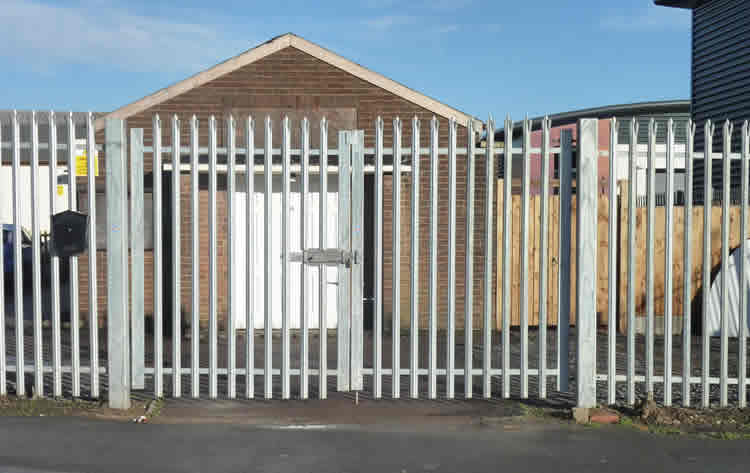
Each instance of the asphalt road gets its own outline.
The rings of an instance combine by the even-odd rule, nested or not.
[[[255,472],[464,472],[481,471],[608,472],[746,472],[750,470],[750,443],[743,441],[713,441],[660,437],[620,427],[600,428],[555,425],[503,428],[468,427],[456,430],[362,429],[273,429],[229,424],[215,425],[200,424],[186,425],[134,424],[71,418],[3,418],[0,424],[0,471],[19,472]]]

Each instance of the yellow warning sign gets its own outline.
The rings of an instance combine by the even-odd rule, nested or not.
[[[82,151],[76,155],[76,176],[88,176],[87,169],[87,154],[86,149]],[[95,176],[98,177],[99,176],[98,155],[98,150],[95,154],[94,165]]]
[[[59,196],[63,196],[64,194],[64,190],[65,186],[63,185],[57,185],[57,195]]]

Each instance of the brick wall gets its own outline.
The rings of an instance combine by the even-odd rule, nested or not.
[[[318,111],[325,109],[353,107],[356,111],[357,128],[365,130],[365,146],[374,146],[374,121],[380,115],[385,121],[384,146],[392,147],[392,120],[399,115],[403,122],[402,145],[411,147],[411,118],[417,116],[422,122],[420,138],[423,147],[429,144],[429,120],[434,116],[431,112],[304,53],[290,47],[162,103],[128,119],[128,127],[144,129],[145,146],[152,145],[152,117],[156,112],[162,117],[163,145],[170,146],[169,118],[175,113],[181,118],[181,136],[188,137],[190,116],[195,113],[200,121],[200,146],[207,145],[208,119],[213,113],[218,120],[231,111],[281,109]],[[475,191],[474,266],[474,327],[481,327],[484,250],[483,246],[485,189],[484,156],[477,158]],[[448,157],[441,157],[439,166],[438,295],[441,327],[446,325],[448,236]],[[419,213],[420,221],[420,327],[427,324],[429,253],[429,156],[421,158]],[[466,192],[466,157],[460,155],[457,170],[456,326],[463,327],[464,303]],[[401,246],[401,307],[402,327],[409,319],[410,255],[410,200],[411,174],[402,175]],[[182,296],[184,313],[190,313],[191,248],[190,233],[189,175],[182,176],[181,208],[183,227],[181,231]],[[384,312],[386,323],[390,319],[392,290],[392,179],[387,175],[384,180]],[[220,186],[217,198],[219,278],[217,282],[220,318],[224,321],[227,306],[226,223],[226,195],[224,186]],[[208,321],[208,224],[208,194],[203,190],[200,195],[201,229],[201,322]],[[152,252],[146,251],[146,314],[153,308]],[[99,263],[99,305],[102,316],[106,310],[104,292],[106,267]],[[448,120],[440,119],[440,146],[448,145]],[[337,147],[337,129],[329,127],[329,148]],[[458,146],[466,146],[466,128],[458,127]],[[152,157],[147,154],[144,158],[145,175],[151,173]],[[255,116],[257,126],[262,126],[264,116]],[[219,147],[224,144],[223,134],[219,128]]]

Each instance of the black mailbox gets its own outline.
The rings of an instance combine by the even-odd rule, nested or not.
[[[71,210],[67,210],[52,216],[51,235],[51,243],[50,247],[51,251],[55,256],[64,257],[74,256],[84,252],[87,247],[88,215]]]

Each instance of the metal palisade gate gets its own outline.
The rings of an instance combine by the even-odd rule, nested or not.
[[[560,341],[567,328],[568,313],[560,314],[563,323],[549,324],[554,336],[547,339],[547,307],[541,306],[535,318],[541,321],[544,333],[529,343],[529,304],[522,305],[522,336],[512,335],[509,294],[497,308],[494,299],[495,279],[507,284],[511,278],[495,278],[495,227],[507,229],[497,259],[503,259],[503,272],[511,272],[511,187],[497,180],[496,161],[503,160],[510,171],[514,153],[522,158],[525,177],[533,155],[541,154],[546,169],[562,148],[550,145],[550,121],[543,121],[544,148],[531,148],[532,122],[524,122],[524,145],[508,152],[470,122],[466,128],[449,119],[442,130],[438,118],[430,119],[427,133],[418,117],[410,121],[410,143],[405,143],[403,122],[397,117],[387,131],[385,121],[378,117],[370,136],[374,147],[365,146],[367,131],[339,130],[335,147],[329,146],[329,124],[324,118],[319,124],[318,147],[311,146],[314,136],[307,118],[295,125],[287,118],[276,124],[267,116],[257,131],[254,117],[226,117],[224,146],[219,146],[217,119],[208,117],[207,143],[198,143],[200,125],[195,117],[188,119],[189,147],[180,142],[180,122],[173,116],[171,146],[162,145],[162,119],[154,117],[152,147],[142,145],[142,130],[131,129],[131,170],[143,166],[145,154],[153,156],[154,336],[152,345],[142,343],[144,309],[133,310],[132,374],[157,396],[256,397],[327,397],[331,385],[338,392],[356,392],[368,397],[455,398],[457,383],[461,397],[473,398],[475,381],[482,397],[519,395],[529,397],[529,379],[535,378],[536,395],[546,398],[548,390],[567,390],[567,379],[559,380],[560,364],[567,366],[567,342]],[[166,286],[161,282],[164,217],[159,209],[171,201],[171,247],[191,247],[191,271],[180,270],[178,253],[173,256],[173,273],[190,275],[190,349],[175,348],[180,337],[161,334],[163,290],[172,290],[173,307],[186,305],[178,285]],[[190,245],[179,244],[186,219],[177,219],[180,189],[190,189]],[[143,284],[143,261],[134,260],[132,274],[134,295]],[[141,248],[145,234],[138,233],[140,214],[131,215],[133,248]],[[524,232],[519,253],[529,254],[528,209],[519,230]],[[496,188],[506,196],[503,223],[496,222]],[[143,191],[132,186],[130,198],[135,209],[143,207]],[[372,303],[370,326],[365,330],[364,302]],[[199,243],[208,234],[207,264],[203,262]],[[447,200],[448,220],[440,222],[439,207]],[[164,196],[158,183],[171,181],[171,196]],[[172,343],[172,360],[163,359],[164,343]],[[530,184],[522,186],[525,209],[530,201]],[[229,241],[225,259],[216,252],[222,241]],[[475,280],[480,280],[480,304],[474,304]],[[441,273],[438,261],[444,248],[448,265]],[[542,191],[550,194],[550,174],[547,168]],[[543,285],[533,297],[545,298],[551,286]],[[523,256],[522,272],[528,277],[531,261]],[[199,215],[203,197],[208,201],[208,216]],[[550,202],[544,204],[544,225],[549,225]],[[560,279],[559,293],[570,287],[570,278]],[[365,271],[372,271],[371,286],[364,288]],[[172,308],[173,326],[180,325],[179,311]],[[424,218],[428,223],[426,236],[418,231]],[[448,292],[441,291],[439,280],[448,279]],[[207,285],[201,276],[204,263],[208,268]],[[219,284],[221,271],[230,279],[225,285]],[[238,300],[244,308],[239,318],[235,316]],[[166,152],[173,156],[169,164],[160,159]],[[404,249],[402,231],[408,231],[408,243]],[[510,387],[520,379],[520,394]],[[400,263],[405,250],[409,256],[407,264]],[[238,238],[245,247],[235,253]],[[550,367],[546,362],[549,353],[555,357]],[[462,246],[457,243],[459,231],[464,236]],[[219,202],[226,202],[226,214],[221,211]],[[484,128],[495,129],[491,119]],[[419,252],[425,240],[427,253]]]
[[[97,145],[93,115],[13,113],[0,126],[1,172],[9,174],[8,213],[0,259],[8,283],[0,287],[0,394],[107,397],[113,407],[127,407],[132,396],[284,399],[341,396],[379,398],[556,398],[582,406],[634,402],[649,396],[665,404],[746,405],[748,253],[746,249],[750,129],[724,124],[716,141],[712,122],[705,123],[705,150],[693,149],[694,123],[678,134],[672,121],[648,124],[648,141],[639,144],[637,120],[580,120],[576,130],[557,128],[550,120],[504,121],[504,134],[495,134],[495,121],[459,123],[452,119],[376,119],[370,130],[338,130],[330,122],[247,116],[154,118],[149,129],[130,128],[122,120],[104,120],[104,142]],[[721,163],[722,189],[711,187],[714,159]],[[692,180],[697,166],[705,167],[702,191]],[[730,147],[736,132],[741,133],[741,149]],[[104,175],[97,179],[99,156],[104,159]],[[100,344],[100,322],[106,328],[106,343]]]
[[[171,119],[171,145],[164,145],[161,117],[153,116],[152,146],[143,146],[143,129],[130,129],[131,170],[143,169],[145,154],[152,155],[153,171],[153,343],[148,343],[144,328],[145,309],[142,304],[144,280],[144,258],[133,259],[131,275],[133,290],[140,302],[131,312],[132,338],[132,378],[145,381],[138,388],[153,389],[153,396],[236,397],[239,392],[252,399],[259,390],[265,398],[291,398],[292,377],[300,381],[297,392],[302,399],[309,396],[310,377],[318,378],[315,386],[321,399],[327,396],[328,377],[335,376],[338,391],[362,390],[362,220],[364,153],[362,131],[339,131],[337,149],[327,149],[327,125],[324,119],[320,125],[321,149],[310,150],[310,125],[306,119],[299,124],[301,140],[299,148],[291,148],[292,122],[285,118],[281,123],[281,147],[273,148],[273,122],[267,116],[262,125],[262,147],[255,147],[255,119],[227,117],[225,146],[219,146],[218,123],[214,117],[209,117],[207,147],[199,143],[199,121],[193,116],[189,121],[189,146],[183,146],[180,139],[180,121],[176,116]],[[336,240],[330,241],[327,198],[320,198],[319,244],[312,242],[310,175],[320,175],[318,190],[328,188],[327,179],[335,178],[337,194]],[[181,225],[179,202],[182,177],[189,178],[191,270],[183,271],[180,264]],[[329,274],[329,266],[335,270],[337,298],[330,300],[327,288],[330,282],[321,277],[315,348],[310,335],[313,283],[310,272]],[[172,248],[172,274],[180,275],[171,285],[172,337],[162,331],[164,323],[164,244]],[[190,349],[182,350],[179,336],[183,301],[179,281],[184,273],[190,277]],[[147,236],[140,211],[131,213],[132,247],[142,249]],[[208,284],[202,284],[201,238],[208,233]],[[130,205],[136,209],[144,208],[144,187],[131,184]],[[331,303],[337,314],[333,325],[338,335],[329,341],[326,314]],[[164,240],[162,208],[171,206],[170,239]],[[228,275],[225,313],[220,309],[222,296],[218,277],[223,272]],[[245,326],[239,335],[234,304],[243,301]],[[238,229],[242,228],[245,257],[235,253]],[[335,349],[336,368],[328,368],[329,344]],[[220,209],[220,181],[226,193],[226,214]],[[171,193],[165,196],[161,184],[166,173],[171,184]],[[263,246],[260,261],[251,244],[259,239]],[[227,257],[221,259],[217,248],[226,241]],[[200,203],[205,196],[209,215],[203,216]],[[171,344],[171,359],[164,359],[165,344]],[[299,297],[298,310],[292,313],[292,297]],[[317,352],[316,366],[311,367],[312,351]],[[300,225],[292,217],[292,199]],[[172,157],[168,164],[161,157],[168,152]],[[300,343],[299,350],[292,342],[292,334]],[[238,145],[238,135],[244,136],[244,146]],[[262,328],[260,340],[256,341],[256,329]],[[240,201],[244,201],[244,212],[238,212]],[[237,276],[244,276],[244,285],[239,285]],[[200,183],[203,176],[207,176],[205,189]],[[207,299],[206,318],[201,308]],[[183,376],[189,388],[183,393]],[[262,301],[260,313],[253,310]],[[225,227],[226,239],[219,233]],[[201,381],[207,379],[207,391]],[[336,158],[331,166],[329,155]],[[126,199],[125,194],[113,198]]]

